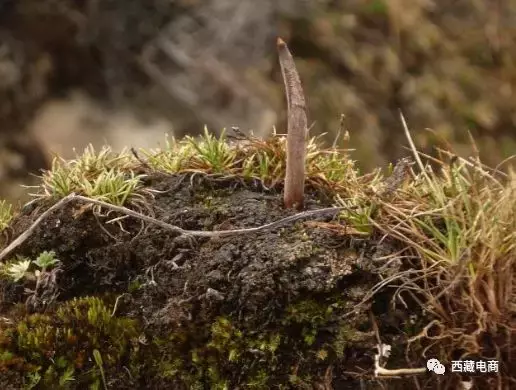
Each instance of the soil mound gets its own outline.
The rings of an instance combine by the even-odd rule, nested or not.
[[[56,383],[79,389],[104,384],[109,388],[183,389],[292,388],[337,389],[376,388],[375,381],[365,380],[374,368],[375,346],[378,342],[370,316],[377,318],[384,341],[396,343],[394,358],[402,351],[407,338],[399,336],[399,326],[411,326],[402,313],[388,313],[388,294],[378,294],[374,302],[362,303],[369,291],[381,279],[378,271],[383,257],[396,251],[395,242],[377,242],[381,237],[362,239],[352,234],[337,233],[323,227],[335,216],[319,216],[257,233],[215,238],[188,238],[111,213],[99,218],[87,206],[70,203],[44,220],[31,237],[16,250],[18,255],[34,258],[43,251],[54,250],[61,263],[36,284],[29,279],[23,285],[2,279],[2,348],[11,351],[10,358],[1,360],[0,382],[3,389],[27,386],[32,377],[40,388],[56,388]],[[190,173],[154,176],[148,179],[147,186],[157,192],[146,210],[162,221],[191,230],[225,230],[264,225],[294,214],[282,207],[280,194],[252,182]],[[25,211],[11,223],[10,233],[15,236],[26,230],[48,205],[39,204]],[[322,195],[313,190],[307,197],[307,209],[312,210],[329,206]],[[382,271],[384,275],[399,271],[399,262]]]

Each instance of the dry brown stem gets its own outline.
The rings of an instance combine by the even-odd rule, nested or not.
[[[307,121],[306,108],[304,95],[300,79],[292,56],[285,42],[279,37],[277,43],[280,64],[285,87],[288,109],[288,120],[287,151],[284,199],[285,207],[301,209],[304,203],[305,166],[306,150]]]

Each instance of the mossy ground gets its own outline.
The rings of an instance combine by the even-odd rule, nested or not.
[[[387,367],[425,367],[427,357],[437,357],[447,364],[451,355],[460,356],[460,341],[451,341],[446,333],[434,334],[434,326],[421,333],[433,321],[445,325],[434,301],[423,302],[445,283],[445,272],[412,279],[412,294],[401,293],[399,283],[388,283],[371,295],[373,289],[393,276],[424,270],[426,264],[417,256],[401,256],[408,244],[394,234],[387,234],[373,224],[363,232],[358,224],[340,224],[326,216],[252,234],[191,239],[118,213],[71,202],[44,219],[31,236],[11,254],[33,259],[44,251],[54,250],[60,265],[44,273],[44,278],[0,279],[0,388],[5,389],[38,388],[103,389],[338,389],[415,388],[456,388],[460,376],[425,374],[412,377],[382,379],[374,377],[374,357],[379,339],[393,348]],[[165,160],[150,158],[140,167],[132,166],[127,180],[141,192],[128,205],[182,229],[214,231],[259,226],[296,213],[282,206],[281,183],[271,183],[218,169],[218,173],[203,172],[200,165],[215,161],[241,161],[209,137],[189,172],[163,173],[149,168]],[[56,200],[46,194],[16,214],[4,232],[4,246],[22,233]],[[329,182],[313,165],[308,169],[315,174],[308,180],[306,209],[330,207],[335,201],[320,183]],[[485,376],[482,383],[510,384],[510,347],[502,352],[502,377]],[[361,180],[350,173],[339,178],[350,183],[341,194],[367,190]],[[59,178],[73,176],[54,167],[54,176],[47,175],[42,188],[46,191],[55,190]],[[450,331],[470,324],[470,313],[452,313],[454,326]],[[480,355],[496,348],[492,330],[486,329]],[[276,172],[256,153],[258,166]],[[86,176],[98,178],[89,162]],[[415,290],[418,285],[430,292],[427,296]],[[329,156],[324,173],[331,175]],[[98,188],[89,195],[100,197]],[[349,222],[361,215],[348,215]],[[367,183],[377,183],[370,174]],[[429,245],[428,253],[439,253]]]

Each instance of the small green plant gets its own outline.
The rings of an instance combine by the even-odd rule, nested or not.
[[[43,251],[34,261],[25,257],[19,257],[14,261],[6,263],[3,267],[3,273],[13,280],[14,282],[18,282],[25,277],[35,280],[41,271],[44,272],[58,264],[60,261],[55,257],[56,255],[54,251]],[[33,271],[30,271],[32,263],[39,268]]]
[[[284,180],[286,166],[285,139],[280,137],[275,137],[265,141],[255,138],[250,137],[246,146],[241,148],[237,151],[238,155],[237,159],[242,161],[242,175],[247,178],[253,178],[261,180],[265,185],[273,185]]]
[[[48,267],[49,268],[50,268],[59,263],[59,261],[56,257],[56,255],[55,251],[44,251],[35,259],[34,264],[38,266],[42,271],[46,271]]]
[[[24,278],[27,273],[32,262],[30,259],[22,258],[18,258],[15,262],[7,263],[4,267],[4,273],[9,277],[15,282],[17,282]]]
[[[40,374],[38,369],[38,371],[31,372],[26,375],[26,383],[25,385],[27,389],[32,389],[37,387],[41,380],[42,379]]]
[[[116,205],[123,205],[130,200],[134,202],[142,201],[143,196],[140,192],[142,185],[141,180],[146,176],[142,174],[135,174],[131,168],[134,161],[131,155],[124,151],[114,154],[109,147],[104,147],[97,153],[91,145],[75,159],[68,161],[59,157],[53,158],[52,169],[44,173],[42,177],[42,184],[36,187],[39,191],[30,195],[39,198],[62,198],[74,192],[80,194]]]
[[[124,205],[128,198],[135,193],[141,184],[141,179],[146,175],[137,175],[133,172],[124,172],[116,168],[111,168],[100,172],[95,179],[82,181],[82,190],[86,196],[120,206]]]
[[[13,216],[13,214],[12,205],[7,202],[8,201],[2,200],[0,202],[0,231],[4,230],[7,227]]]
[[[103,384],[105,390],[107,390],[108,389],[105,375],[103,366],[103,362],[102,357],[98,349],[94,349],[93,352],[94,359],[100,371]]]
[[[362,199],[344,199],[338,195],[336,197],[336,204],[342,207],[346,207],[346,209],[342,211],[341,215],[357,232],[369,235],[373,232],[373,225],[371,224],[371,220],[375,207],[371,204],[365,204]]]
[[[148,165],[157,170],[169,173],[177,173],[187,166],[188,162],[191,160],[195,150],[192,146],[191,142],[181,141],[183,142],[179,142],[173,137],[169,138],[167,134],[165,141],[165,148],[154,150],[141,150],[142,154],[146,156]]]
[[[60,386],[65,388],[71,382],[75,381],[75,379],[74,374],[75,370],[73,366],[68,366],[64,372],[60,377],[59,380],[59,384]]]
[[[225,131],[223,130],[218,138],[208,132],[207,126],[205,127],[203,136],[198,141],[192,137],[188,136],[185,139],[197,153],[195,156],[199,169],[209,170],[214,173],[228,173],[231,169],[235,158],[235,154],[225,140]]]

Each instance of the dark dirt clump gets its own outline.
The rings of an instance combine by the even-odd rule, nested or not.
[[[394,346],[390,364],[406,367],[408,363],[404,354],[407,338],[420,331],[417,320],[409,323],[407,314],[389,310],[391,292],[379,293],[372,303],[362,304],[370,290],[380,279],[381,257],[396,252],[396,243],[372,235],[366,239],[350,235],[337,234],[314,222],[329,222],[332,217],[318,217],[307,224],[302,221],[258,233],[216,238],[187,238],[128,217],[105,223],[119,215],[102,211],[101,215],[82,205],[70,203],[44,221],[15,254],[33,259],[42,252],[53,250],[60,262],[56,268],[42,273],[37,284],[28,277],[16,283],[6,279],[0,279],[1,302],[0,345],[5,352],[0,358],[0,383],[3,388],[16,388],[22,380],[25,387],[58,388],[168,389],[331,389],[379,388],[379,382],[373,378],[375,347],[378,341],[373,322],[377,323],[383,341]],[[296,213],[282,207],[280,195],[257,184],[203,175],[158,176],[149,181],[149,188],[159,191],[142,212],[151,213],[159,219],[188,230],[229,230],[263,225]],[[10,225],[9,240],[23,232],[48,205],[41,205],[19,215]],[[307,195],[307,209],[330,207],[314,193]],[[400,263],[392,263],[386,273],[398,272]],[[412,380],[399,381],[400,388],[413,385]],[[420,357],[412,362],[417,367],[425,366]],[[414,306],[409,313],[417,318],[419,313]],[[388,388],[395,388],[398,383],[390,380]]]

